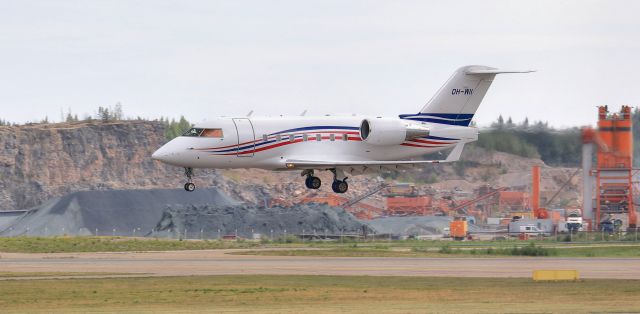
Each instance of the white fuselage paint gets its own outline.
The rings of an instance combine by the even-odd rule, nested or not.
[[[291,159],[302,160],[375,161],[400,160],[406,159],[450,148],[461,141],[469,142],[477,139],[477,129],[472,127],[456,126],[425,122],[414,122],[432,129],[430,136],[409,141],[396,145],[372,145],[362,140],[358,131],[364,116],[325,116],[317,117],[295,116],[293,117],[223,117],[196,124],[194,128],[218,128],[223,130],[223,138],[180,136],[170,141],[155,152],[153,158],[175,166],[195,168],[259,168],[271,170],[286,170],[286,161]],[[289,139],[294,136],[293,142]]]

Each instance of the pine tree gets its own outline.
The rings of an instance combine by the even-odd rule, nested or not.
[[[515,123],[514,125],[513,121],[511,117],[509,117],[506,123],[506,127],[508,128],[512,128],[515,127]]]

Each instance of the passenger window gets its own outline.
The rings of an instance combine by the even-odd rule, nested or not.
[[[204,129],[200,136],[203,137],[222,138],[223,138],[223,133],[222,129],[218,128],[214,129]]]
[[[306,133],[302,135],[303,141],[308,141],[308,133],[307,135]]]
[[[200,136],[203,130],[202,128],[191,128],[191,129],[184,133],[183,136],[187,136],[196,137]]]
[[[348,141],[348,134],[343,134],[342,137],[343,142],[344,141]]]
[[[330,141],[335,141],[335,134],[330,134]]]
[[[322,138],[321,134],[316,134],[316,139],[317,141],[321,141],[322,139]]]

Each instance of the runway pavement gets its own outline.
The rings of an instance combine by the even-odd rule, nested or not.
[[[76,272],[124,273],[132,275],[157,276],[212,275],[235,274],[314,275],[364,275],[387,276],[436,276],[459,277],[531,277],[532,271],[538,269],[575,269],[579,271],[582,278],[640,279],[640,259],[634,258],[553,258],[547,257],[531,258],[527,257],[485,258],[426,258],[348,257],[291,257],[236,255],[228,254],[242,250],[206,250],[198,251],[142,252],[102,253],[56,253],[46,254],[0,253],[0,272]]]

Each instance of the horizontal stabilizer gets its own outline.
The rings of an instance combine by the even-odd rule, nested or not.
[[[465,74],[494,74],[515,73],[528,73],[537,72],[534,70],[510,70],[492,69],[472,68],[465,70]]]

